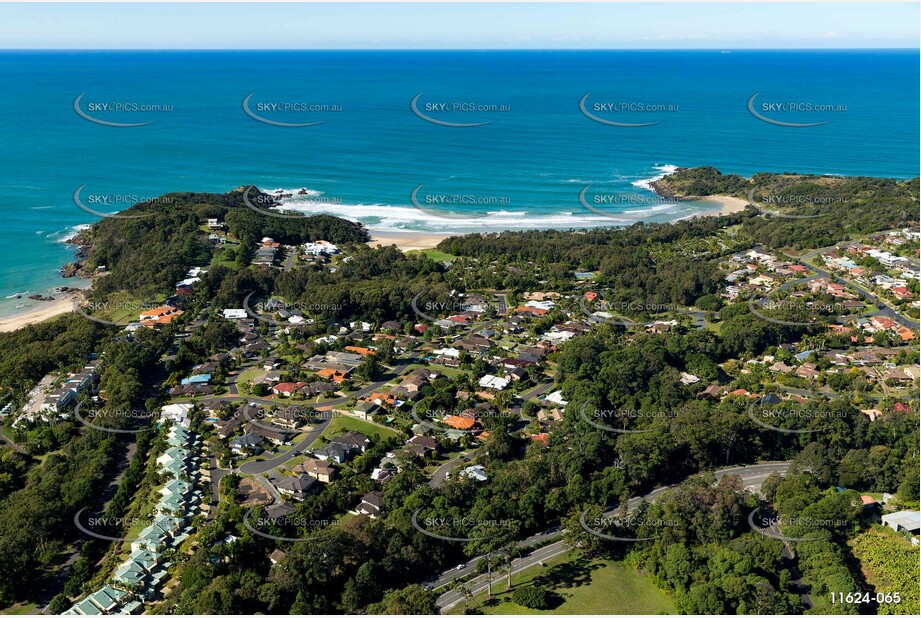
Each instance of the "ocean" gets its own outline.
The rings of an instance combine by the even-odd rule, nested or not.
[[[226,191],[251,182],[266,190],[302,191],[294,207],[304,212],[326,212],[358,220],[377,231],[457,232],[538,228],[573,228],[681,219],[715,206],[662,201],[648,187],[648,182],[678,167],[708,165],[729,173],[791,172],[907,178],[919,175],[918,51],[710,51],[344,52],[0,52],[0,178],[2,221],[0,228],[0,315],[24,311],[35,302],[5,297],[16,292],[40,293],[74,281],[61,279],[57,268],[73,258],[74,248],[62,241],[99,217],[76,207],[74,194],[89,208],[112,214],[141,199],[173,191]],[[793,128],[775,122],[815,125]]]

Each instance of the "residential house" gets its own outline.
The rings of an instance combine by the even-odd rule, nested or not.
[[[338,473],[337,468],[319,459],[307,458],[292,470],[297,473],[304,473],[323,483],[328,483],[335,479]]]
[[[231,440],[230,447],[233,453],[240,455],[246,455],[258,453],[262,451],[262,437],[254,433],[247,433]]]
[[[366,515],[372,518],[376,518],[382,511],[384,506],[383,493],[379,491],[374,491],[364,495],[356,509],[356,513]]]
[[[303,473],[296,476],[284,476],[275,483],[275,487],[282,495],[290,497],[295,500],[302,500],[317,488],[317,479]]]

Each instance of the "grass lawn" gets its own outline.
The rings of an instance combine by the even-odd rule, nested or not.
[[[357,431],[369,437],[374,444],[385,438],[400,435],[397,431],[368,422],[357,418],[345,416],[337,416],[331,420],[321,435],[321,438],[329,438],[347,431]],[[323,445],[322,439],[319,439],[311,445],[310,449],[318,448]]]
[[[555,608],[547,610],[536,610],[520,606],[512,602],[510,593],[504,592],[505,579],[494,585],[494,599],[487,602],[483,593],[470,601],[471,608],[486,614],[579,614],[585,615],[650,614],[677,613],[673,601],[655,586],[650,578],[643,576],[615,561],[598,559],[589,559],[574,552],[547,562],[547,567],[534,566],[512,577],[513,587],[531,584],[537,585],[552,591],[556,596]],[[450,613],[463,613],[464,605],[461,601]]]
[[[26,604],[16,604],[7,608],[0,609],[0,615],[28,615],[37,607],[37,603],[30,603]]]
[[[421,368],[426,370],[437,371],[448,377],[453,378],[466,374],[467,371],[452,367],[436,365],[429,365],[415,364],[415,363],[408,366],[405,373],[409,373],[417,369]],[[396,380],[397,383],[403,378],[401,377]]]
[[[126,325],[131,322],[138,321],[140,314],[145,310],[154,308],[167,297],[161,293],[152,298],[139,298],[128,292],[116,292],[108,296],[98,312],[92,312],[94,316],[122,325]]]
[[[255,367],[251,367],[244,370],[236,376],[236,381],[241,382],[250,382],[254,379],[261,374],[266,372],[260,366]]]
[[[218,247],[214,250],[210,266],[214,266],[221,265],[233,269],[237,268],[236,256],[235,254],[239,252],[239,246],[233,246],[232,259],[228,259],[229,255],[226,253],[226,249],[232,247],[228,246],[224,247]]]
[[[338,521],[340,525],[356,517],[357,517],[357,515],[353,513],[347,512],[346,513],[338,517],[337,520]]]
[[[437,262],[452,261],[456,259],[456,256],[440,251],[436,249],[427,249],[425,250],[420,250],[419,252],[424,254],[430,259]]]

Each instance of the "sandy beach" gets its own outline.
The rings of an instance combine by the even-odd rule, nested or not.
[[[700,200],[700,201],[717,205],[719,208],[718,210],[702,213],[696,216],[720,216],[733,214],[743,211],[748,205],[747,200],[740,198],[729,196],[709,196]]]
[[[74,300],[82,297],[82,292],[73,292],[62,298],[48,302],[44,302],[24,313],[13,316],[0,318],[0,332],[10,332],[29,325],[39,323],[57,316],[72,312]]]
[[[371,231],[372,236],[368,244],[370,247],[395,245],[404,252],[407,251],[429,249],[436,247],[442,240],[452,235],[447,233],[443,234],[427,232],[407,232],[403,233],[397,232],[379,232]]]

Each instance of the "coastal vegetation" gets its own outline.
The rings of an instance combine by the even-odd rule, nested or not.
[[[883,581],[894,579],[863,535],[869,527],[854,489],[900,493],[900,499],[917,500],[919,420],[917,408],[871,421],[862,411],[858,388],[816,405],[809,433],[779,433],[752,421],[747,385],[755,392],[763,378],[757,368],[738,373],[739,392],[720,399],[705,394],[708,385],[728,387],[730,367],[755,354],[790,355],[783,345],[822,334],[821,326],[777,324],[757,318],[742,304],[722,306],[720,258],[764,243],[813,247],[854,232],[908,225],[911,199],[917,215],[917,183],[757,174],[751,181],[700,168],[681,172],[658,188],[683,195],[744,194],[753,181],[760,190],[800,191],[805,186],[887,202],[887,217],[873,219],[850,207],[782,236],[752,209],[728,217],[575,232],[552,231],[470,235],[443,240],[436,254],[404,254],[394,247],[368,249],[363,227],[332,217],[273,218],[245,207],[242,190],[225,194],[173,193],[166,204],[142,204],[126,211],[144,218],[103,220],[84,235],[90,269],[105,265],[108,275],[97,277],[91,297],[163,298],[194,265],[211,265],[214,248],[201,228],[204,219],[221,218],[239,244],[234,265],[214,263],[187,301],[204,323],[192,335],[175,340],[194,312],[160,330],[141,328],[135,333],[72,316],[0,336],[0,384],[19,398],[47,373],[77,367],[93,354],[101,359],[100,395],[105,409],[156,408],[163,396],[153,385],[172,385],[193,365],[239,344],[241,332],[229,321],[204,319],[223,308],[239,308],[247,296],[285,298],[317,318],[304,335],[292,334],[278,349],[327,350],[316,338],[356,319],[375,324],[394,319],[405,334],[420,320],[411,303],[420,293],[447,302],[457,293],[497,289],[513,298],[533,289],[571,291],[578,272],[636,319],[680,309],[709,312],[720,324],[718,332],[677,323],[666,332],[630,332],[621,325],[597,324],[552,352],[555,384],[566,402],[561,421],[541,442],[509,430],[512,421],[491,418],[477,459],[490,481],[431,484],[418,460],[401,461],[401,472],[380,488],[366,473],[401,441],[384,429],[373,435],[376,443],[334,482],[294,505],[293,518],[320,523],[297,530],[302,542],[277,541],[251,532],[231,473],[222,481],[220,507],[170,569],[174,583],[159,610],[188,614],[287,613],[433,613],[437,594],[422,585],[424,577],[486,554],[478,569],[499,568],[521,538],[553,528],[565,528],[564,540],[593,560],[620,561],[670,594],[678,610],[691,613],[797,613],[806,609],[801,592],[853,591],[863,585],[850,560],[849,541]],[[97,506],[124,450],[114,434],[82,429],[55,441],[44,460],[5,452],[0,460],[0,604],[11,604],[35,589],[34,573],[60,565],[75,548],[74,514],[82,507]],[[676,487],[639,511],[644,521],[673,522],[663,529],[635,531],[649,543],[614,543],[584,532],[579,516],[626,505],[629,499],[674,483]],[[845,523],[822,529],[816,542],[797,547],[796,562],[803,582],[794,581],[781,542],[750,529],[747,515],[760,506],[792,520],[798,514]],[[320,239],[351,246],[348,260],[283,269],[250,267],[249,258],[264,235],[291,245]],[[761,460],[793,460],[789,477],[768,479],[763,503],[733,475],[716,479],[709,470]],[[446,544],[414,526],[416,513],[436,519],[506,522],[497,533]],[[452,407],[477,384],[469,378],[430,382],[419,388],[419,401],[431,407]],[[123,514],[142,480],[142,456],[157,446],[138,441],[138,452],[105,512]],[[63,594],[69,599],[90,581],[104,549],[83,542]],[[549,586],[516,589],[507,600],[539,611],[554,603]],[[392,344],[381,344],[379,357],[362,362],[354,374],[370,382],[396,357]],[[378,488],[383,492],[381,517],[343,517],[361,497]],[[633,411],[616,421],[634,433],[601,430],[586,419],[585,410]],[[550,312],[527,327],[546,333],[561,314]],[[458,358],[479,377],[489,365]],[[466,538],[469,530],[448,527],[447,535]],[[273,567],[266,557],[276,549],[285,552]],[[101,416],[113,428],[123,428],[118,416]],[[358,425],[341,421],[325,435]],[[454,257],[451,269],[431,258]],[[682,373],[693,374],[699,382],[682,383]],[[494,401],[506,408],[510,396],[498,395]],[[258,505],[248,512],[260,518],[266,510]],[[816,532],[790,527],[790,536]],[[205,435],[198,410],[193,425]],[[536,415],[533,403],[521,412]]]
[[[767,218],[748,216],[744,220],[744,230],[754,242],[776,247],[807,249],[822,247],[863,234],[917,224],[919,201],[919,178],[901,181],[887,178],[827,176],[787,173],[758,173],[747,179],[735,174],[724,174],[712,167],[685,168],[654,182],[652,187],[663,196],[684,199],[704,198],[708,196],[725,195],[750,200],[754,206],[749,208],[749,216],[755,208],[780,215]],[[784,218],[791,213],[794,218]]]

